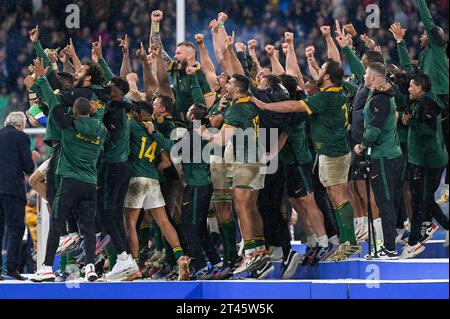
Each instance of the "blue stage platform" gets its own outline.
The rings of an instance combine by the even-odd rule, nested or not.
[[[430,299],[449,299],[449,280],[395,281],[330,280],[297,280],[287,281],[271,280],[263,281],[243,280],[239,281],[178,282],[144,281],[109,283],[48,283],[38,284],[30,283],[4,282],[0,284],[0,299],[250,299],[254,300],[259,299],[401,299],[405,298]]]

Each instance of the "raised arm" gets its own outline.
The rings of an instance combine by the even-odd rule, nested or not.
[[[249,50],[249,54],[256,66],[257,72],[258,73],[262,69],[256,53],[256,51],[257,41],[254,39],[252,39],[248,41],[247,45]]]
[[[188,75],[190,86],[191,94],[195,103],[201,104],[205,105],[206,103],[205,98],[203,94],[203,92],[198,82],[196,74],[197,71],[200,67],[197,69],[194,67],[190,66],[186,68],[186,74]]]
[[[75,71],[76,72],[77,72],[81,69],[82,65],[76,53],[76,51],[71,37],[69,40],[69,45],[65,48],[67,49],[66,52],[68,54],[72,61]]]
[[[413,70],[413,68],[407,47],[405,42],[403,39],[406,33],[407,29],[404,28],[403,29],[399,22],[392,24],[389,30],[391,32],[397,43],[397,46],[399,58],[401,66],[405,71],[409,72]]]
[[[355,53],[348,45],[349,38],[345,34],[345,32],[343,32],[337,36],[336,39],[339,45],[342,49],[343,54],[345,59],[349,65],[352,72],[360,83],[363,83],[364,81],[365,68],[358,56]]]
[[[277,57],[275,50],[275,47],[272,45],[266,45],[265,50],[270,59],[272,68],[272,73],[275,75],[280,75],[284,73],[285,73],[285,71],[278,58]]]
[[[339,51],[331,35],[331,28],[328,26],[322,26],[321,29],[322,36],[323,36],[327,44],[327,46],[328,58],[340,64],[342,64],[342,63]],[[340,29],[339,23],[336,19],[336,24]]]
[[[200,50],[200,62],[203,68],[204,74],[205,72],[206,79],[211,89],[213,91],[217,81],[216,76],[216,72],[215,67],[210,57],[205,45],[204,40],[204,35],[202,34],[196,34],[195,36],[195,40]]]
[[[434,22],[430,11],[427,5],[426,0],[417,0],[419,12],[426,31],[429,37],[431,37],[433,33],[433,30],[436,26]]]
[[[235,34],[233,30],[232,36],[228,36],[225,40],[225,41],[224,45],[226,50],[224,56],[224,62],[225,64],[229,64],[231,67],[229,74],[231,77],[234,73],[235,74],[245,75],[245,73],[242,65],[234,52],[233,47],[234,46]]]
[[[294,34],[286,31],[285,36],[285,40],[287,44],[286,59],[286,74],[296,77],[298,79],[300,88],[305,91],[305,86],[304,79],[299,66],[295,50],[294,41]]]
[[[119,47],[121,47],[123,56],[122,61],[120,72],[120,77],[124,79],[125,79],[128,74],[132,72],[129,53],[129,42],[127,33],[123,39],[119,38],[118,40],[119,42]]]
[[[98,41],[93,42],[92,45],[92,57],[93,61],[97,60],[98,64],[99,64],[103,71],[104,77],[105,82],[109,82],[114,76],[114,74],[113,73],[104,59],[102,53],[102,40],[101,36],[99,36]]]
[[[143,42],[140,43],[140,48],[136,51],[136,55],[137,57],[141,62],[143,66],[143,72],[144,84],[147,92],[153,93],[153,94],[157,91],[158,87],[158,83],[153,74],[151,65],[148,57],[145,50]],[[164,62],[162,61],[164,72],[166,72],[164,68]]]
[[[58,57],[61,62],[63,65],[63,72],[67,72],[68,73],[73,74],[75,73],[75,69],[73,65],[70,62],[68,58],[68,56],[66,52],[66,49],[64,49],[59,52]]]
[[[173,61],[164,49],[160,34],[160,23],[163,19],[163,12],[160,10],[156,10],[151,13],[151,29],[149,41],[149,47],[151,47],[153,43],[155,43],[159,45],[161,49],[161,55],[166,66],[170,65]]]
[[[318,80],[319,78],[319,74],[320,68],[318,65],[314,55],[315,53],[315,48],[312,46],[305,48],[305,53],[307,60],[309,71],[311,76],[314,80]]]
[[[175,97],[171,88],[168,72],[166,70],[164,62],[160,48],[156,43],[152,47],[152,52],[151,56],[154,63],[156,67],[156,74],[158,86],[158,89],[160,93],[171,97],[173,101],[175,101]]]

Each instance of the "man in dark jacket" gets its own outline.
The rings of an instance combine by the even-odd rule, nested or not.
[[[24,225],[26,197],[24,179],[24,174],[31,174],[34,169],[34,164],[33,159],[39,158],[39,153],[30,151],[30,141],[28,136],[23,132],[26,122],[26,117],[24,113],[20,112],[12,112],[7,117],[5,121],[5,126],[0,131],[0,235],[0,247],[2,247],[2,243],[5,227],[5,223],[8,228],[7,243],[7,276],[20,280],[26,280],[17,272],[22,239],[25,228],[25,223]],[[0,255],[0,270],[2,260]],[[0,271],[0,280],[3,279]]]

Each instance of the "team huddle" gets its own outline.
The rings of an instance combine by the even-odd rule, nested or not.
[[[46,201],[51,217],[44,262],[31,280],[37,282],[66,280],[70,264],[79,264],[87,281],[153,279],[178,280],[221,280],[245,276],[264,280],[275,270],[274,261],[281,261],[282,279],[293,278],[299,266],[314,267],[320,262],[345,260],[362,251],[360,243],[370,239],[367,212],[370,206],[375,230],[374,246],[367,258],[386,260],[414,257],[421,253],[438,228],[433,219],[448,232],[449,220],[438,204],[448,201],[448,60],[444,33],[433,21],[425,0],[417,0],[425,31],[421,38],[422,53],[417,64],[411,61],[403,38],[407,30],[395,22],[390,30],[398,44],[400,67],[386,63],[380,48],[369,38],[359,36],[351,24],[341,26],[337,20],[334,40],[330,26],[320,28],[327,45],[328,59],[320,66],[314,47],[305,48],[310,77],[303,76],[297,60],[294,33],[286,32],[279,52],[272,44],[264,47],[271,64],[260,65],[256,51],[257,41],[235,42],[235,33],[227,34],[228,15],[221,13],[210,24],[215,59],[223,72],[219,75],[205,45],[204,34],[195,35],[196,44],[179,42],[173,59],[165,52],[160,35],[161,10],[152,12],[148,49],[142,41],[136,55],[142,64],[143,86],[131,68],[128,36],[119,39],[123,54],[120,76],[114,75],[103,57],[101,37],[92,44],[92,62],[81,64],[72,41],[61,52],[41,47],[38,26],[29,32],[37,56],[25,81],[30,99],[29,118],[39,120],[44,116],[49,157],[30,178],[29,183]],[[297,212],[307,239],[307,249],[304,255],[292,249],[287,216],[292,209]],[[439,203],[434,198],[444,173],[446,187]],[[214,227],[220,235],[221,250],[211,232]],[[351,77],[344,74],[343,59],[351,68]],[[55,274],[53,266],[57,253],[60,257],[59,269]],[[404,243],[403,252],[399,255],[395,246]],[[149,239],[153,246],[151,255],[147,254]],[[63,64],[63,71],[58,69],[58,60]]]

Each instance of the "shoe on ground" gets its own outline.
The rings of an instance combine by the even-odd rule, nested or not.
[[[56,279],[55,275],[51,266],[42,266],[41,269],[36,272],[35,275],[30,278],[31,281],[34,282],[54,282]]]
[[[0,281],[3,281],[4,279],[4,278],[1,273],[1,270],[0,273]]]
[[[327,247],[320,247],[320,249],[316,256],[316,257],[311,264],[311,266],[316,266],[320,261],[324,261],[328,259],[331,255],[333,255],[338,248],[338,246],[333,245],[330,241]]]
[[[6,273],[6,277],[7,276],[15,280],[24,281],[28,279],[24,277],[17,271],[15,271],[9,272],[9,271]]]
[[[195,281],[202,280],[210,280],[212,277],[212,272],[208,269],[210,268],[206,267],[193,272],[190,279]]]
[[[253,254],[249,256],[244,256],[241,261],[240,265],[234,270],[233,274],[236,275],[249,271],[249,266],[253,263],[255,259],[255,255]],[[257,256],[256,257],[257,259]]]
[[[189,257],[185,256],[183,256],[179,258],[177,262],[178,268],[178,281],[189,281],[190,277],[190,269],[189,267],[190,261]]]
[[[116,264],[114,266],[112,270],[105,275],[105,279],[109,281],[120,281],[126,278],[138,270],[137,268],[136,270],[135,264],[133,260],[129,255],[128,258],[124,260],[117,258]]]
[[[307,248],[304,259],[302,262],[301,266],[306,266],[312,263],[316,257],[320,249],[321,248],[317,245],[314,247],[307,247]]]
[[[405,244],[404,248],[401,255],[400,254],[399,259],[409,259],[413,258],[417,256],[425,250],[425,248],[422,244],[418,243],[416,245],[412,246],[408,245],[410,244]]]
[[[152,275],[151,279],[154,280],[162,280],[165,278],[174,270],[172,266],[167,264],[165,264],[161,266],[161,267],[156,273]]]
[[[379,251],[377,251],[377,255],[376,256],[372,256],[372,260],[398,260],[399,258],[397,251],[391,251],[387,249],[383,246],[381,246]]]
[[[268,257],[268,258],[263,259],[263,260],[257,267],[252,270],[252,274],[254,275],[255,279],[260,280],[266,279],[275,269],[275,268],[272,263],[269,256]]]
[[[232,266],[230,263],[224,263],[222,267],[215,269],[213,269],[213,279],[216,280],[223,280],[229,277],[232,272],[231,270]]]
[[[143,276],[139,269],[138,271],[135,272],[130,275],[126,278],[121,281],[130,281],[139,280],[143,278]]]
[[[351,245],[350,244],[349,242],[345,242],[340,244],[339,245],[333,254],[330,255],[327,259],[327,261],[334,261],[334,262],[346,260],[348,259],[347,253],[347,246]]]
[[[304,256],[303,256],[297,252],[290,250],[289,254],[288,255],[284,261],[283,259],[282,266],[282,274],[281,278],[287,280],[287,279],[291,279],[295,274],[300,264],[303,260]]]
[[[91,263],[86,265],[84,270],[85,274],[85,277],[86,281],[93,282],[97,281],[98,277],[97,273],[96,273],[94,264]]]

